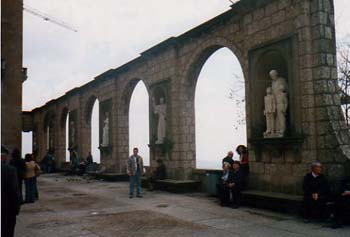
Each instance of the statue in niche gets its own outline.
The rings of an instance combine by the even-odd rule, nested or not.
[[[109,145],[109,113],[107,112],[106,111],[105,116],[103,129],[102,138],[102,142],[101,146],[104,147],[108,147]]]
[[[288,106],[288,86],[287,81],[284,77],[279,77],[277,70],[271,70],[269,74],[272,80],[272,87],[271,85],[272,96],[274,97],[275,105],[275,111],[273,119],[269,116],[269,121],[266,116],[266,122],[268,123],[266,132],[264,133],[264,137],[283,137],[285,133],[286,129],[286,114]],[[265,102],[265,112],[271,110],[271,104]],[[273,121],[274,125],[271,127],[272,119]],[[268,94],[265,98],[270,96]]]
[[[270,87],[269,86],[266,90],[267,95],[264,98],[265,109],[264,110],[264,114],[266,118],[266,126],[267,128],[265,132],[264,133],[264,137],[267,137],[275,133],[275,123],[276,105],[275,98],[272,94],[272,88]]]
[[[156,143],[157,144],[163,144],[166,136],[166,110],[167,108],[163,97],[161,98],[160,99],[160,104],[156,106],[155,99],[156,98],[152,98],[152,100],[153,112],[158,115],[157,138]]]
[[[75,142],[75,124],[73,120],[71,120],[70,123],[70,130],[71,134],[70,138],[71,140],[71,144],[73,144],[74,146]]]

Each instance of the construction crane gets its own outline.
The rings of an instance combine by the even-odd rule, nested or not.
[[[49,15],[39,11],[39,10],[33,8],[27,5],[23,4],[23,10],[31,14],[39,17],[46,21],[48,21],[65,28],[72,31],[77,32],[77,30],[70,26],[66,23]]]

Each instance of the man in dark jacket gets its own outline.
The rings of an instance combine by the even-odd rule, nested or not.
[[[349,176],[343,179],[342,178],[341,184],[340,191],[336,198],[335,203],[335,222],[333,226],[331,227],[336,228],[342,227],[343,222],[346,220],[346,216],[349,215],[348,219],[350,222],[350,178]]]
[[[223,206],[229,205],[231,203],[233,208],[238,208],[240,205],[240,193],[243,187],[244,179],[243,174],[240,169],[240,165],[239,161],[234,161],[232,167],[228,162],[224,162],[224,166],[223,175],[221,179],[221,180],[217,186],[219,197],[220,195],[220,205]],[[232,200],[230,203],[230,193],[232,193]]]
[[[17,174],[16,169],[8,164],[7,159],[8,155],[8,151],[5,147],[1,146],[1,237],[14,237],[14,232],[16,221],[16,217],[19,213],[21,200],[20,201],[20,197],[17,179]]]
[[[233,176],[232,183],[228,185],[232,191],[232,206],[233,208],[237,208],[240,206],[241,196],[241,191],[244,187],[244,174],[241,169],[240,166],[240,162],[235,160],[232,166],[233,168]]]
[[[322,166],[320,162],[313,162],[311,168],[311,172],[305,175],[303,184],[304,196],[303,203],[304,201],[304,214],[305,222],[309,222],[311,217],[313,217],[317,212],[319,217],[324,217],[326,209],[326,203],[329,197],[329,189],[328,182],[326,178],[322,173]]]
[[[16,168],[17,174],[17,178],[19,190],[21,202],[23,202],[22,187],[22,185],[24,177],[26,170],[25,162],[24,159],[21,158],[21,153],[19,149],[16,148],[12,151],[11,156],[12,158],[10,162],[10,165]]]
[[[224,168],[224,163],[226,162],[230,164],[232,170],[232,166],[234,162],[233,157],[233,153],[234,152],[230,151],[226,154],[228,155],[224,158],[223,157],[222,164],[222,168]]]

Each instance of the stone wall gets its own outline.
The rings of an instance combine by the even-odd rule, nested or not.
[[[166,96],[168,109],[167,137],[173,146],[161,153],[156,146],[151,151],[151,166],[155,166],[155,159],[162,158],[168,168],[169,178],[180,179],[189,179],[195,166],[196,155],[195,146],[195,123],[194,100],[197,79],[202,66],[211,54],[223,47],[229,48],[237,57],[242,67],[245,79],[247,127],[251,169],[250,184],[251,188],[272,192],[293,193],[300,193],[302,178],[312,161],[319,160],[326,163],[327,173],[332,177],[343,173],[345,161],[349,160],[349,135],[341,115],[339,98],[336,92],[336,70],[333,1],[328,0],[242,0],[232,6],[231,10],[177,37],[171,38],[142,53],[140,57],[118,68],[110,70],[102,74],[89,83],[69,92],[64,96],[52,101],[44,106],[33,110],[34,119],[38,127],[42,127],[43,117],[48,110],[61,111],[65,108],[78,111],[79,123],[78,151],[85,157],[90,148],[91,127],[88,123],[90,114],[86,112],[91,98],[96,98],[101,102],[111,98],[112,104],[112,136],[111,153],[102,156],[101,161],[110,172],[125,173],[125,161],[129,154],[129,127],[128,120],[131,95],[138,81],[142,80],[146,86],[151,99],[161,87]],[[266,62],[262,72],[280,67],[287,77],[290,88],[290,119],[288,137],[279,139],[263,139],[261,132],[265,129],[264,124],[260,122],[264,117],[260,107],[254,106],[263,99],[261,91],[270,82],[256,73],[260,65],[259,56],[275,51],[279,56]],[[150,120],[151,137],[155,130],[155,118],[151,113]],[[280,56],[286,63],[281,66],[280,62],[276,62]],[[38,133],[38,137],[42,144],[44,133]],[[57,144],[60,150],[64,146]]]

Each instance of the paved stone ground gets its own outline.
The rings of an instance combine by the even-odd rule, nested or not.
[[[319,223],[304,224],[300,218],[283,214],[245,207],[236,210],[219,206],[215,198],[208,197],[203,194],[180,195],[163,192],[145,192],[144,198],[128,199],[128,183],[124,182],[111,183],[93,180],[89,181],[80,178],[70,177],[54,174],[52,175],[42,175],[39,180],[40,201],[33,204],[27,204],[22,207],[18,220],[16,230],[16,237],[71,237],[82,236],[87,237],[140,236],[159,236],[163,235],[167,237],[178,236],[250,236],[268,237],[311,236],[329,237],[334,236],[350,237],[350,227],[334,230],[323,226]]]

